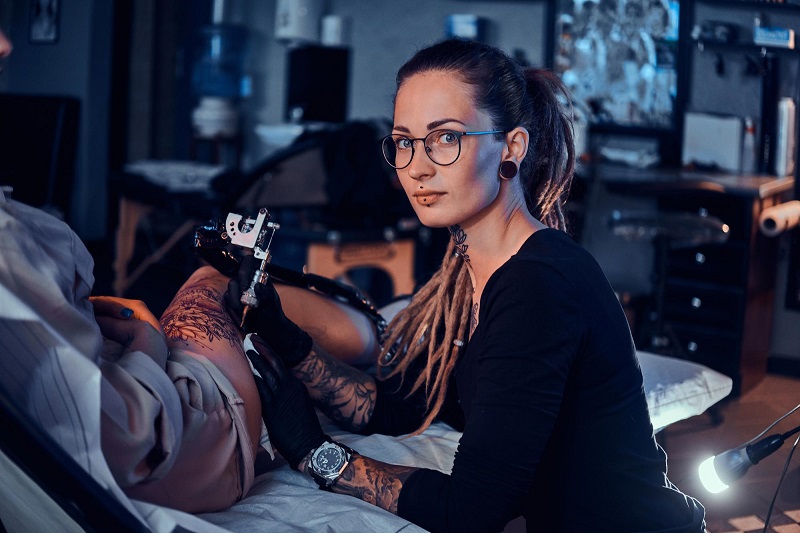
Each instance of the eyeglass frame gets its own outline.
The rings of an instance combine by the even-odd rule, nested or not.
[[[423,141],[423,147],[426,147],[425,140],[432,135],[438,132],[449,132],[457,135],[458,147],[458,154],[452,162],[445,164],[439,163],[433,159],[427,149],[424,150],[429,159],[435,164],[441,166],[449,166],[457,162],[460,157],[462,145],[460,140],[465,136],[474,136],[492,134],[503,134],[508,132],[500,130],[469,132],[465,132],[444,128],[431,131],[424,138],[412,138],[402,134],[391,134],[387,135],[381,139],[381,148],[382,154],[386,162],[394,169],[400,170],[408,167],[411,163],[415,154],[415,141]],[[385,151],[384,146],[387,140],[396,136],[403,137],[411,142],[411,155],[408,162],[404,165],[399,167],[390,162]]]

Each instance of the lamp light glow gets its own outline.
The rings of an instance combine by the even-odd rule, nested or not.
[[[716,456],[712,456],[702,462],[699,467],[698,471],[701,482],[706,490],[712,493],[718,493],[726,490],[729,486],[721,481],[714,468],[713,462]]]
[[[783,434],[775,434],[756,441],[777,424],[800,408],[800,403],[788,412],[780,417],[754,438],[739,447],[727,451],[717,456],[712,456],[701,463],[698,469],[698,474],[703,485],[709,492],[717,493],[727,489],[730,484],[743,476],[751,466],[757,464],[763,459],[779,449],[788,437],[800,432],[800,425]],[[798,435],[787,458],[779,481],[767,513],[763,531],[768,531],[771,515],[781,484],[785,477],[792,456],[800,440]]]
[[[742,447],[731,449],[703,461],[698,469],[698,474],[703,485],[709,492],[718,493],[728,488],[730,484],[744,476],[748,469],[778,449],[784,442],[787,434],[776,434],[767,437],[753,444],[749,444]]]

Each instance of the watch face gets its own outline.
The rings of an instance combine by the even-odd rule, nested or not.
[[[325,446],[314,455],[313,464],[316,470],[322,475],[338,474],[345,463],[345,455],[340,448],[333,446]]]

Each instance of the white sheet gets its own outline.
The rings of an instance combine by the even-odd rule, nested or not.
[[[375,531],[388,532],[415,532],[424,530],[394,515],[353,497],[335,494],[320,490],[310,477],[293,471],[285,464],[259,477],[247,497],[225,512],[200,515],[205,520],[236,532],[259,532],[275,530],[294,532],[328,531],[333,532]],[[454,453],[460,434],[442,423],[433,424],[423,435],[398,439],[382,435],[359,436],[341,431],[321,416],[325,432],[361,453],[395,464],[419,466],[447,472],[451,471]]]

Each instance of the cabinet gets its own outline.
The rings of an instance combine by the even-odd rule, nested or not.
[[[657,202],[661,210],[699,213],[717,217],[729,226],[729,238],[725,243],[670,249],[667,253],[663,314],[665,328],[679,345],[678,351],[686,357],[730,376],[733,380],[733,397],[754,387],[765,375],[769,356],[775,285],[775,266],[777,258],[777,239],[762,236],[758,228],[758,219],[762,210],[783,201],[792,188],[789,184],[784,191],[776,190],[766,194],[761,188],[734,192],[695,191],[690,195],[675,193],[660,196]]]

